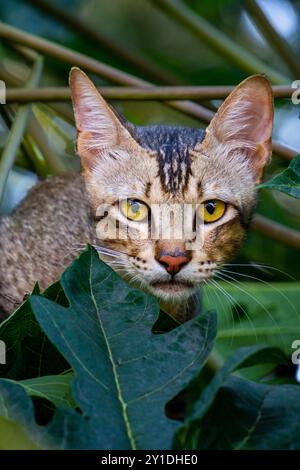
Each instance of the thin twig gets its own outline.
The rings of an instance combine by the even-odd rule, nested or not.
[[[158,101],[175,100],[198,99],[203,99],[207,100],[214,99],[225,99],[234,88],[234,86],[154,86],[150,87],[99,87],[99,90],[106,99],[113,100],[153,100]],[[27,90],[23,88],[8,88],[6,92],[6,102],[49,101],[65,101],[70,100],[70,89],[67,87],[46,87],[33,90]],[[288,86],[273,86],[274,98],[290,98],[295,89]]]
[[[297,230],[289,228],[264,216],[256,214],[253,219],[252,224],[252,228],[266,236],[292,247],[300,250],[300,234]]]
[[[298,78],[300,75],[300,65],[299,61],[298,56],[291,48],[287,41],[280,34],[274,27],[273,25],[266,15],[261,7],[256,0],[248,0],[245,5],[248,12],[251,16],[255,23],[259,28],[262,33],[268,41],[268,45],[271,45],[281,58],[285,64],[287,64],[293,74],[295,74]]]
[[[286,77],[261,61],[248,51],[232,40],[217,28],[200,16],[195,13],[180,1],[176,0],[149,0],[155,5],[170,16],[176,19],[176,20],[218,53],[248,73],[254,74],[259,73],[265,73],[274,84],[284,84],[290,82],[289,78]]]
[[[15,120],[9,132],[0,163],[0,201],[2,200],[8,176],[11,169],[14,163],[17,151],[23,138],[29,116],[31,106],[28,104],[20,105],[20,106],[17,112]],[[26,85],[29,89],[34,88],[38,85],[41,76],[43,65],[43,60],[40,56],[34,64],[28,81]]]

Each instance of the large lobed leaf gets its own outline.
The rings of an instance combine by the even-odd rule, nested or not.
[[[176,447],[187,449],[215,450],[220,449],[283,450],[300,449],[300,385],[272,385],[254,382],[230,375],[234,370],[244,367],[248,367],[256,363],[274,361],[283,354],[274,348],[255,347],[241,349],[228,360],[201,394],[184,425],[176,432]]]
[[[260,384],[236,377],[229,376],[219,391],[213,405],[203,418],[197,432],[192,435],[192,441],[185,442],[185,447],[193,449],[213,449],[282,450],[300,450],[300,424],[299,420],[300,410],[300,387],[296,385],[270,385]]]
[[[6,365],[0,365],[0,377],[2,377],[18,380],[35,378],[47,375],[59,374],[64,372],[69,369],[69,365],[53,344],[49,340],[41,328],[34,315],[27,299],[13,314],[0,324],[0,340],[4,342],[6,346]],[[61,301],[61,288],[57,282],[47,290],[44,295],[56,301]],[[34,289],[34,293],[39,293],[38,285]]]
[[[44,448],[92,448],[97,449],[170,448],[173,434],[179,423],[168,418],[164,411],[165,404],[187,384],[196,372],[200,370],[210,352],[216,332],[216,319],[214,314],[203,315],[165,334],[156,335],[151,332],[151,328],[158,314],[159,309],[156,300],[140,291],[132,289],[107,266],[99,260],[96,252],[90,247],[63,274],[60,284],[69,303],[68,307],[54,302],[44,297],[35,295],[30,300],[33,311],[43,331],[76,372],[72,388],[74,401],[81,410],[82,415],[73,410],[59,407],[52,420],[48,426],[38,427],[34,419],[31,401],[21,385],[5,380],[0,380],[0,390],[5,403],[4,409],[8,410],[9,418],[15,420],[28,435],[34,444]]]

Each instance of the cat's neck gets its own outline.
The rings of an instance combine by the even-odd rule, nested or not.
[[[186,299],[181,302],[160,300],[159,304],[161,309],[162,310],[173,318],[180,323],[184,323],[200,313],[201,311],[201,295],[198,289],[192,296]]]

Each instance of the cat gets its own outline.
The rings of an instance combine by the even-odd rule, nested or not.
[[[81,174],[65,174],[49,178],[36,186],[11,216],[1,218],[0,226],[0,306],[7,315],[22,302],[23,296],[31,291],[37,280],[43,289],[56,280],[64,269],[88,242],[95,246],[101,258],[126,280],[157,297],[162,308],[180,322],[191,318],[197,309],[195,293],[201,284],[211,278],[223,263],[235,255],[243,242],[257,199],[256,184],[261,181],[263,170],[271,155],[271,138],[273,123],[273,94],[267,78],[259,75],[249,77],[239,84],[225,100],[206,129],[165,126],[136,126],[128,122],[109,106],[89,79],[79,68],[72,68],[70,75],[70,85],[77,132],[77,151],[81,160]],[[149,235],[151,226],[159,225],[153,208],[162,204],[178,208],[188,205],[194,212],[193,229],[179,237],[154,238]],[[170,229],[175,230],[174,214],[167,223]],[[107,236],[109,226],[115,229],[115,238]],[[201,239],[198,247],[197,230],[198,223],[201,230]],[[160,212],[159,220],[164,219]]]

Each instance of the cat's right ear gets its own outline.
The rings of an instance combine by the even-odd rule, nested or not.
[[[111,151],[118,146],[129,145],[133,146],[137,144],[130,134],[107,103],[100,94],[95,86],[83,71],[76,67],[73,67],[70,72],[69,81],[77,131],[77,150],[80,157],[83,168],[87,170],[92,170],[98,159],[105,152]]]

